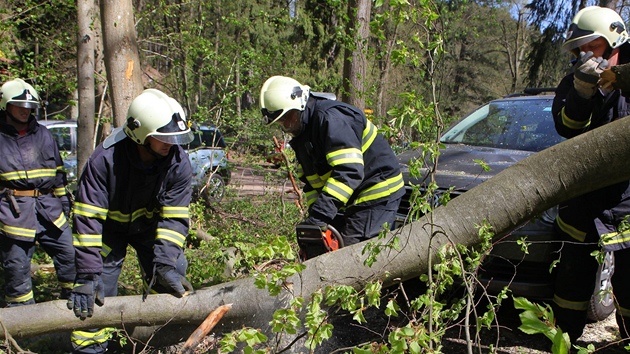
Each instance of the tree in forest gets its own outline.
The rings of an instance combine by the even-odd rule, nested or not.
[[[353,39],[354,43],[347,41],[344,55],[343,78],[343,88],[342,101],[353,105],[362,110],[366,108],[365,103],[365,81],[367,81],[367,54],[370,30],[369,26],[371,9],[371,0],[352,0],[348,2],[348,16],[349,20],[347,37]]]
[[[126,118],[128,108],[132,100],[143,90],[141,65],[136,37],[132,0],[100,0],[100,11],[103,37],[105,60],[113,110],[114,126],[122,126]]]

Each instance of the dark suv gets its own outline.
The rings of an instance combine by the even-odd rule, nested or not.
[[[440,151],[435,181],[439,187],[438,194],[447,193],[454,198],[488,179],[517,162],[564,140],[555,130],[551,109],[554,95],[523,95],[510,96],[492,101],[480,107],[457,122],[443,134],[440,140],[444,147]],[[485,260],[480,273],[480,278],[490,292],[496,292],[508,285],[514,295],[547,300],[553,298],[553,275],[550,271],[552,262],[557,259],[559,244],[556,240],[553,223],[558,208],[553,208],[539,215],[495,244],[491,253]],[[613,302],[609,291],[601,291],[609,288],[613,269],[612,254],[608,254],[601,268],[589,315],[594,321],[606,318],[613,311]],[[411,184],[422,186],[423,180],[410,178],[408,166],[411,160],[421,156],[418,151],[408,151],[399,155],[407,190],[398,213],[397,224],[406,223],[410,205]],[[530,243],[529,254],[525,255],[516,241],[526,237]],[[485,171],[478,161],[483,161],[491,170]],[[422,170],[422,177],[426,176],[428,170]],[[435,204],[439,198],[433,197]]]

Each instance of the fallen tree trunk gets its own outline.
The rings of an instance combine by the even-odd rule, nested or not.
[[[15,308],[0,309],[0,320],[10,335],[19,338],[54,332],[101,327],[140,326],[160,325],[165,323],[199,325],[212,310],[224,304],[233,304],[233,308],[222,319],[214,331],[221,333],[246,326],[260,329],[270,335],[269,323],[275,310],[286,306],[293,296],[307,296],[326,286],[342,284],[359,287],[369,280],[382,279],[385,286],[393,284],[398,279],[407,280],[427,272],[429,259],[434,257],[436,250],[447,243],[470,245],[478,243],[476,226],[487,220],[498,234],[502,234],[525,222],[533,216],[565,200],[614,183],[630,179],[630,119],[625,118],[564,142],[528,158],[507,169],[417,221],[388,234],[388,238],[399,237],[402,250],[383,252],[376,263],[370,269],[362,264],[365,258],[361,253],[364,244],[353,245],[307,261],[305,271],[288,279],[288,289],[275,297],[255,287],[253,279],[242,279],[199,290],[193,295],[180,299],[167,295],[150,295],[144,303],[139,296],[107,298],[104,307],[95,308],[95,317],[83,321],[77,320],[62,300]]]

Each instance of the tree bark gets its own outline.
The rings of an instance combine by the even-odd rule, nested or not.
[[[143,91],[141,67],[134,23],[133,6],[131,0],[101,0],[101,21],[103,36],[105,61],[113,109],[115,127],[122,126],[126,118],[128,108],[132,100]]]
[[[346,48],[345,53],[343,72],[343,91],[342,100],[363,110],[365,107],[365,91],[364,82],[366,79],[367,64],[366,59],[370,30],[369,26],[371,7],[371,0],[351,0],[348,4],[348,15],[350,19],[349,27],[352,34],[356,34],[355,39],[355,47]]]
[[[77,123],[78,136],[77,147],[77,156],[78,160],[77,171],[82,171],[84,166],[94,149],[95,103],[95,82],[94,78],[95,72],[95,47],[96,37],[93,29],[93,25],[96,15],[96,10],[94,0],[80,0],[77,2],[78,36],[78,51],[77,55],[78,87],[79,115]]]
[[[169,322],[174,325],[199,325],[212,310],[224,304],[233,304],[233,308],[224,317],[214,331],[218,334],[247,326],[260,329],[269,336],[271,332],[269,323],[275,310],[286,306],[293,296],[303,296],[308,299],[314,292],[329,285],[349,285],[357,288],[372,280],[382,279],[384,286],[394,285],[399,279],[408,280],[427,272],[429,260],[435,261],[436,250],[447,244],[475,245],[479,242],[476,226],[487,220],[498,235],[502,235],[539,213],[563,201],[614,183],[630,180],[630,118],[624,118],[530,156],[442,206],[417,221],[389,233],[387,239],[399,236],[401,251],[381,252],[377,262],[371,267],[364,266],[363,242],[305,261],[306,268],[303,272],[287,279],[287,290],[274,297],[254,286],[254,278],[242,279],[199,290],[193,295],[180,299],[167,295],[150,295],[144,303],[140,296],[131,296],[107,298],[104,306],[96,308],[94,317],[80,322],[61,300],[21,307],[0,309],[0,320],[8,333],[17,338],[55,332],[101,327],[132,326],[151,326]]]

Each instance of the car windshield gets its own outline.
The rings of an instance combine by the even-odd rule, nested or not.
[[[558,135],[555,129],[551,111],[552,99],[547,97],[542,99],[514,99],[493,101],[481,107],[460,121],[446,132],[440,140],[444,143],[463,144],[477,146],[530,151],[537,152],[563,141],[565,139]]]
[[[57,126],[53,126],[48,128],[50,132],[51,132],[57,143],[59,151],[71,152],[72,150],[71,128],[69,127]]]
[[[224,148],[227,146],[222,136],[218,130],[214,129],[201,129],[194,132],[194,137],[193,141],[189,144],[188,149],[195,149],[203,146],[206,147],[215,147]]]

